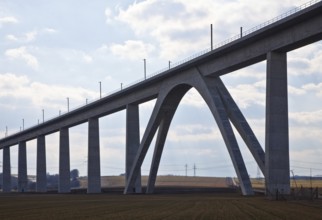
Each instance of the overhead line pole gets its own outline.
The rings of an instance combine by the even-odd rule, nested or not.
[[[210,29],[211,35],[211,50],[213,50],[213,24],[211,24],[210,27],[211,31]]]
[[[144,79],[146,79],[146,59],[143,59],[144,63]]]

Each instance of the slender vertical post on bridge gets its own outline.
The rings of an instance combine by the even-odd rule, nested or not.
[[[99,88],[100,96],[100,100],[102,97],[102,85],[100,80],[99,83]],[[87,100],[86,103],[87,105]]]
[[[139,118],[139,108],[137,104],[129,104],[131,105],[127,105],[126,118],[126,182],[128,181],[129,175],[135,159],[138,149],[140,145],[140,139]],[[140,193],[142,192],[141,181],[141,172],[139,172],[139,174],[136,180],[134,188],[130,190],[130,192],[135,193]]]
[[[100,154],[99,133],[99,119],[97,118],[90,118],[88,122],[88,184],[87,193],[100,193],[101,191],[101,182],[100,163]]]
[[[69,112],[69,97],[67,97],[67,112]]]
[[[37,168],[36,187],[36,191],[39,192],[46,192],[47,190],[47,183],[46,164],[46,151],[45,136],[43,135],[41,135],[37,137]]]
[[[65,127],[60,129],[60,133],[59,160],[59,190],[58,188],[59,193],[69,193],[70,191],[70,162],[69,143],[69,129]]]
[[[26,142],[24,141],[20,141],[18,145],[18,192],[25,192],[27,189],[28,180],[27,179],[27,167],[26,148]]]
[[[144,79],[146,79],[146,59],[143,59],[144,63]]]
[[[287,81],[287,53],[269,52],[267,56],[267,69],[266,102],[266,129],[265,152],[266,192],[269,197],[277,194],[290,194],[290,177],[289,154],[289,145],[288,122],[288,104]]]
[[[211,50],[213,50],[213,24],[210,25],[211,39]]]
[[[10,147],[7,147],[3,148],[3,174],[2,191],[5,192],[10,192],[11,190],[11,172],[10,155]]]

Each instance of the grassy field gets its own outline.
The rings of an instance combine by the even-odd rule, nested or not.
[[[235,194],[195,194],[165,195],[122,195],[100,194],[96,195],[76,194],[19,194],[13,193],[11,194],[0,194],[0,219],[58,219],[146,219],[150,220],[157,219],[183,219],[187,220],[192,219],[225,219],[229,220],[252,219],[272,220],[273,219],[298,220],[308,219],[313,220],[318,219],[322,219],[322,201],[318,200],[313,202],[303,200],[301,201],[273,201],[265,199],[263,196],[245,197]]]

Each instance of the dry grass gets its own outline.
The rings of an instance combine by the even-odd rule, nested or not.
[[[268,200],[263,197],[245,197],[234,194],[198,194],[164,195],[119,195],[101,194],[97,195],[75,194],[58,195],[58,194],[47,195],[35,194],[16,194],[0,194],[0,219],[74,219],[147,219],[151,220],[156,219],[219,219],[235,220],[246,219],[261,219],[265,220],[280,219],[292,220],[315,219],[322,219],[322,201],[311,202],[303,201],[299,202],[273,201]]]
[[[305,188],[313,187],[314,188],[319,187],[317,188],[322,189],[322,180],[311,180],[313,181],[307,180],[296,180],[291,179],[290,183],[292,188],[300,188],[301,186]],[[265,187],[265,183],[264,179],[258,179],[260,180],[255,179],[251,179],[252,185],[255,188],[263,188]]]
[[[226,180],[226,178],[222,177],[195,177],[175,176],[158,176],[156,182],[156,186],[176,186],[199,187],[227,187]],[[125,183],[125,177],[123,176],[102,176],[101,179],[101,185],[103,188],[108,187],[124,187]],[[87,178],[82,177],[80,180],[81,184],[81,188],[87,188]],[[146,186],[147,185],[148,177],[146,176],[142,176],[142,186]]]

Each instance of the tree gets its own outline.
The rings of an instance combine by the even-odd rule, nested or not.
[[[74,169],[70,171],[71,183],[71,187],[79,187],[80,185],[80,183],[78,179],[79,175],[79,173],[78,169]]]
[[[70,176],[72,181],[77,180],[78,176],[79,178],[79,173],[78,169],[74,169],[70,171]]]

